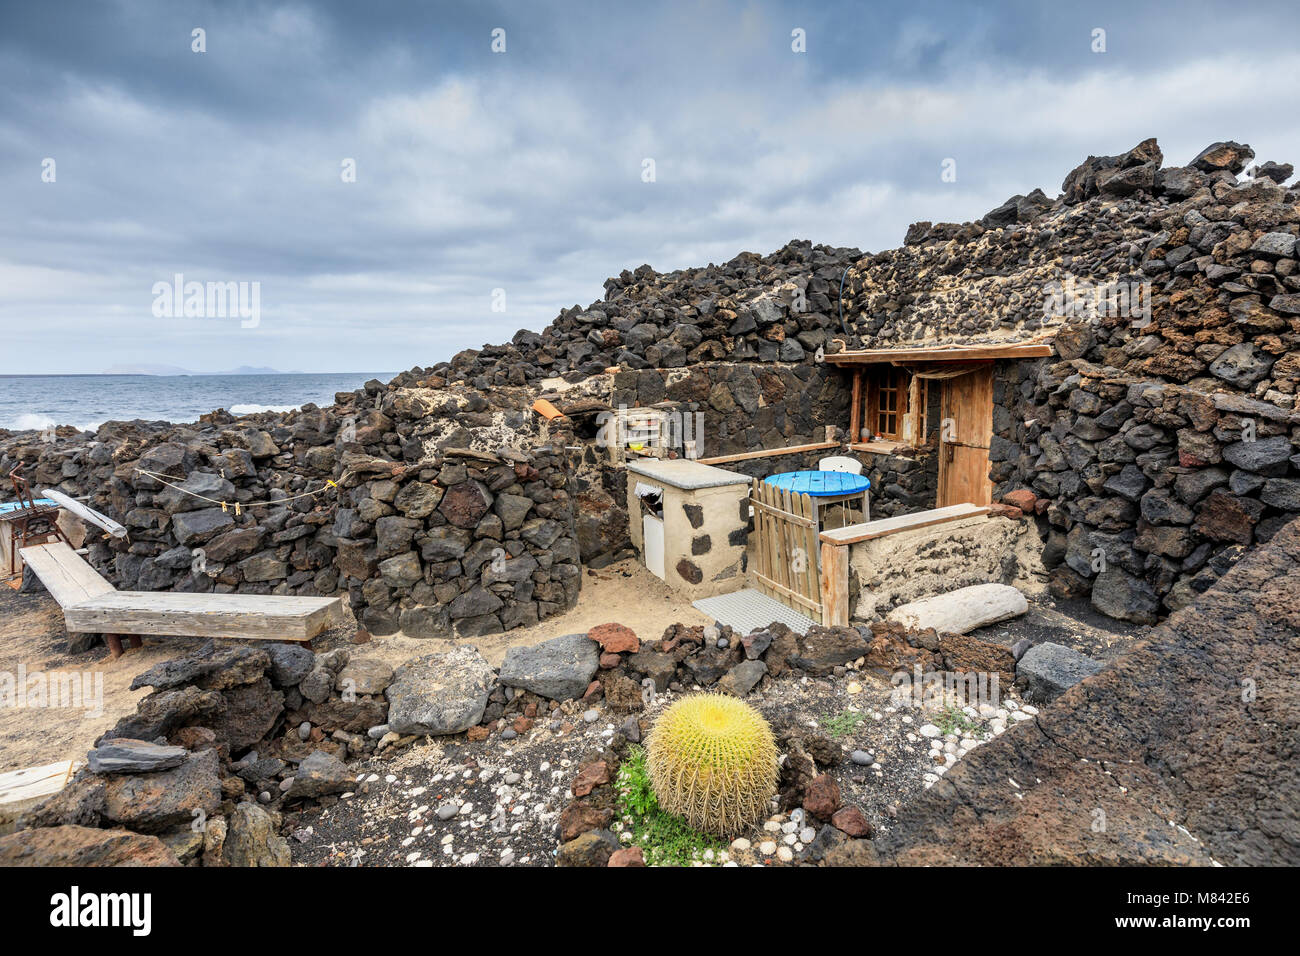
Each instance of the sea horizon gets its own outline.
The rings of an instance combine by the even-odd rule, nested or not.
[[[390,380],[397,372],[364,372],[322,373],[313,372],[156,374],[152,373],[88,373],[0,374],[0,428],[15,431],[44,429],[52,426],[70,426],[92,432],[108,421],[147,420],[180,424],[193,421],[220,408],[236,416],[266,411],[285,412],[310,403],[323,406],[333,404],[335,393],[355,390],[371,379]],[[69,379],[81,380],[82,386],[69,387]]]

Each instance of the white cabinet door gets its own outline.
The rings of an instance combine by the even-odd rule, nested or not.
[[[643,518],[643,535],[644,547],[643,552],[646,565],[649,570],[661,579],[665,579],[664,528],[663,520],[646,514]]]

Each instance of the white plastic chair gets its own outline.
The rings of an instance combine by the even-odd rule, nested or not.
[[[818,470],[822,471],[848,473],[861,475],[863,471],[863,465],[859,460],[846,456],[830,456],[820,460],[818,464]],[[863,503],[863,521],[870,521],[870,512],[867,494],[864,492]],[[842,525],[847,519],[848,509],[846,501],[841,507]]]
[[[846,456],[833,456],[820,459],[818,469],[822,471],[862,474],[863,468],[862,463],[856,459]]]

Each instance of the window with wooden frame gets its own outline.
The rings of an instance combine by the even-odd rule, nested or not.
[[[904,419],[908,410],[909,388],[911,376],[903,370],[890,366],[868,369],[865,374],[865,413],[862,420],[876,440],[904,441]]]
[[[854,384],[855,405],[851,422],[852,442],[859,443],[867,442],[881,445],[902,444],[917,447],[924,443],[926,428],[927,383],[906,369],[890,365],[867,365],[856,372]],[[864,431],[870,433],[869,439],[862,436]]]

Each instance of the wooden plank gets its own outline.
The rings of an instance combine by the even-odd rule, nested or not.
[[[56,490],[48,489],[41,489],[41,495],[57,503],[62,508],[84,521],[100,528],[116,538],[125,538],[127,534],[127,529],[117,522]]]
[[[905,531],[987,514],[992,510],[988,507],[965,503],[904,515],[897,516],[821,532],[820,541],[824,544],[847,545]]]
[[[820,613],[820,601],[812,600],[797,592],[779,585],[772,581],[768,580],[761,582],[774,592],[771,596],[796,610],[808,609]],[[803,608],[795,606],[801,604]]]
[[[848,588],[849,546],[825,542],[821,546],[820,593],[821,603],[821,621],[826,626],[847,626],[849,618],[849,593]]]
[[[894,455],[909,450],[909,446],[905,443],[878,439],[867,443],[859,442],[848,445],[849,450],[881,455]]]
[[[1031,342],[1027,343],[995,343],[942,347],[926,346],[847,351],[825,356],[825,362],[835,365],[852,365],[911,360],[916,361],[954,361],[980,359],[1009,359],[1047,357],[1055,353],[1051,342]]]
[[[862,391],[862,383],[863,373],[861,368],[855,368],[853,372],[852,381],[850,424],[848,440],[850,444],[861,441]]]
[[[0,814],[11,817],[62,789],[66,783],[81,765],[80,761],[63,760],[55,763],[0,773]]]
[[[113,592],[64,608],[68,631],[83,632],[283,640],[309,640],[341,618],[342,608],[339,598],[269,596],[238,594],[204,594],[161,592]]]
[[[712,465],[769,457],[775,457],[840,447],[840,443],[833,441],[825,441],[777,449],[769,449],[737,454],[697,459],[700,463]]]
[[[66,543],[60,541],[48,544],[28,546],[20,551],[20,556],[27,566],[41,581],[55,600],[64,608],[114,591],[113,586],[72,550]]]
[[[811,496],[806,494],[801,496],[805,515],[813,519],[812,524],[802,527],[800,532],[806,556],[806,564],[803,585],[803,593],[815,602],[820,609],[820,546],[818,540],[819,529],[816,525],[816,506]]]
[[[757,513],[761,511],[769,513],[788,520],[792,523],[804,525],[811,527],[813,523],[812,519],[790,514],[780,509],[780,507],[767,504],[763,502],[750,500]]]

